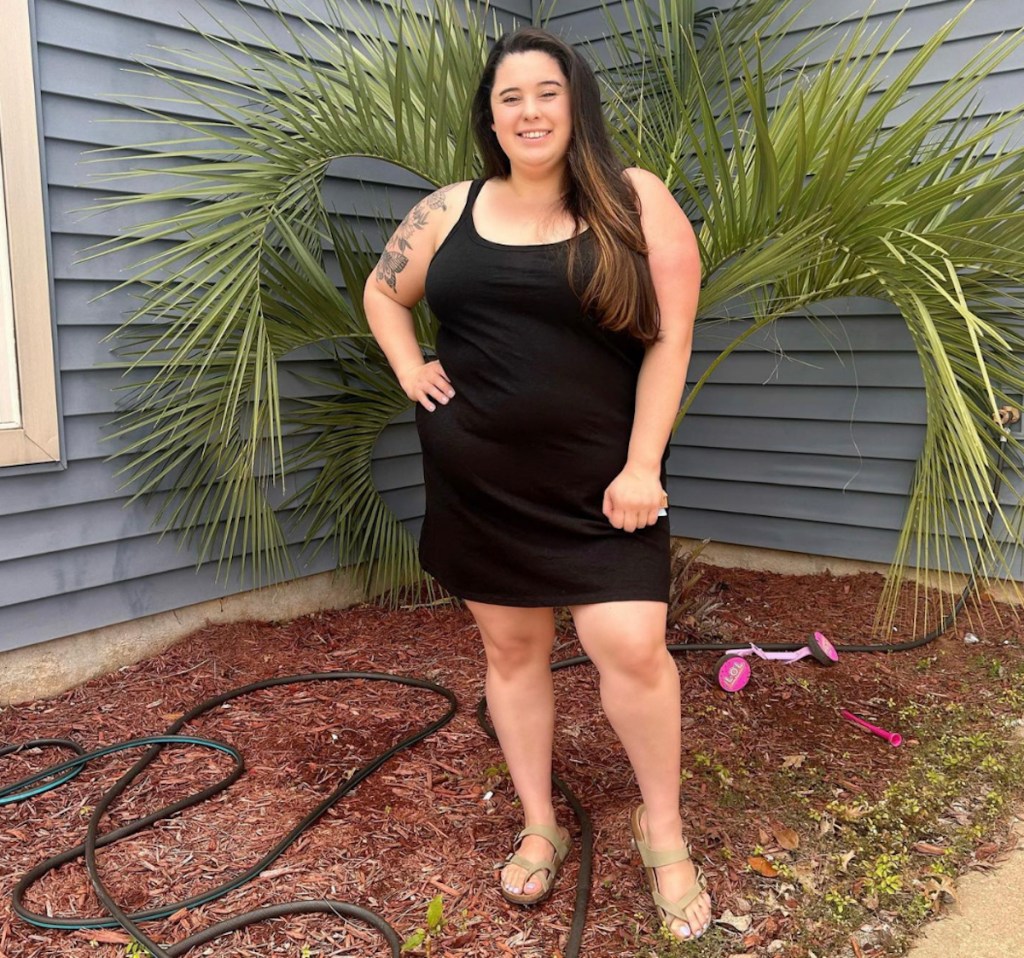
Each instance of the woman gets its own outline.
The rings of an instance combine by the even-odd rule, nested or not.
[[[684,386],[700,281],[699,253],[691,226],[662,182],[642,169],[622,169],[607,137],[596,78],[578,53],[546,31],[527,27],[497,39],[473,101],[472,124],[484,161],[484,178],[445,186],[419,203],[394,233],[364,291],[368,323],[415,409],[423,456],[427,507],[419,545],[422,566],[469,606],[481,633],[487,656],[486,694],[490,713],[526,818],[500,879],[507,900],[531,905],[547,898],[569,849],[568,832],[557,825],[551,791],[554,702],[550,665],[556,606],[569,606],[582,646],[600,672],[602,707],[627,751],[643,798],[631,824],[660,917],[678,938],[697,937],[711,924],[710,898],[683,842],[680,809],[680,686],[677,668],[665,645],[670,558],[665,471],[669,438]],[[410,310],[424,295],[439,321],[436,360],[425,363],[416,341]]]

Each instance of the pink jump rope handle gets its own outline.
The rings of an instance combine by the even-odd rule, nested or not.
[[[844,708],[841,712],[842,717],[876,735],[886,740],[893,747],[899,747],[902,742],[902,736],[898,733],[889,731],[874,725],[848,711]]]
[[[805,647],[795,651],[785,652],[776,651],[774,652],[767,652],[763,650],[752,642],[750,646],[742,649],[730,650],[729,655],[742,656],[755,655],[765,660],[777,660],[787,662],[792,662],[797,661],[812,654],[810,650]]]

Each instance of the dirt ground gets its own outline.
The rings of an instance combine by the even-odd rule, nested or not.
[[[344,900],[377,911],[406,939],[428,923],[427,905],[440,894],[444,921],[413,953],[469,958],[564,956],[579,873],[578,841],[548,902],[528,911],[506,903],[498,893],[495,875],[521,822],[499,748],[475,722],[474,708],[482,693],[486,663],[469,611],[449,604],[391,610],[368,604],[282,622],[246,622],[201,629],[164,653],[50,699],[0,710],[0,745],[45,737],[70,737],[89,750],[163,730],[204,699],[258,680],[307,672],[366,671],[425,678],[454,690],[461,707],[451,723],[388,762],[323,816],[257,878],[214,902],[143,925],[153,940],[169,945],[219,920],[265,905],[300,899]],[[683,693],[683,808],[692,845],[708,876],[717,912],[736,915],[686,955],[842,955],[840,950],[814,952],[806,935],[821,915],[809,908],[815,881],[792,881],[821,824],[798,817],[802,809],[872,800],[907,772],[918,748],[935,730],[928,716],[954,702],[977,705],[979,726],[991,727],[999,689],[1022,663],[1021,628],[1007,608],[988,603],[962,614],[955,628],[922,649],[894,654],[842,654],[837,667],[755,661],[748,688],[729,696],[712,679],[718,652],[678,655]],[[99,871],[111,895],[125,910],[141,910],[200,894],[250,867],[317,803],[373,756],[445,714],[446,701],[421,689],[365,679],[287,685],[246,694],[188,723],[183,733],[226,741],[243,752],[248,771],[231,789],[98,852]],[[664,948],[636,854],[630,847],[628,817],[639,796],[628,763],[600,708],[598,676],[590,665],[558,671],[555,766],[591,815],[595,843],[591,898],[580,954],[592,958],[645,955]],[[791,642],[818,628],[838,645],[867,641],[882,578],[784,575],[698,565],[695,589],[705,608],[667,636],[668,641]],[[71,783],[0,811],[0,958],[126,956],[136,952],[121,929],[62,931],[33,927],[12,914],[10,894],[20,875],[40,861],[80,842],[99,795],[142,753],[135,751],[95,760]],[[262,923],[192,951],[191,955],[382,955],[388,953],[377,933],[358,921],[314,915]],[[168,746],[109,812],[101,828],[111,830],[220,779],[231,767],[226,756],[196,745]],[[99,916],[102,909],[79,859],[45,875],[26,893],[26,907],[47,916]],[[2,758],[1,781],[10,782],[68,756],[49,747]],[[1004,853],[1010,839],[996,826],[978,837],[968,866],[985,867]],[[855,728],[838,715],[844,707],[904,736],[900,749]],[[898,953],[891,940],[852,941],[848,953],[864,958]],[[581,653],[570,626],[559,633],[556,660]],[[909,598],[892,640],[911,639]],[[560,819],[580,834],[564,801]],[[820,940],[836,940],[822,924]]]

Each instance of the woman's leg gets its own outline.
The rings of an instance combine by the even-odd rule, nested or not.
[[[622,742],[637,779],[647,812],[642,827],[650,848],[657,850],[678,849],[682,843],[682,825],[679,806],[680,798],[681,726],[679,673],[665,642],[667,604],[653,601],[622,601],[571,606],[581,645],[599,670],[602,705],[611,725]],[[674,901],[691,888],[696,878],[693,863],[686,861],[656,869],[659,888],[664,897]],[[681,938],[701,931],[711,917],[710,897],[703,893],[685,911],[687,922],[673,921],[672,930]]]
[[[524,608],[500,606],[466,600],[480,630],[487,658],[486,693],[489,714],[522,806],[526,825],[556,825],[551,786],[552,746],[554,719],[554,697],[550,663],[555,634],[554,610],[550,608]],[[520,866],[508,864],[502,873],[502,884],[512,893],[529,895],[541,889],[535,878],[523,884],[526,874]],[[524,838],[518,852],[528,859],[539,862],[553,859],[554,851],[550,843],[540,836],[531,835]]]

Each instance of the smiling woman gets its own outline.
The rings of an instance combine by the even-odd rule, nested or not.
[[[492,129],[500,147],[507,157],[514,156],[517,162],[529,166],[550,163],[552,156],[560,158],[567,153],[572,131],[572,118],[567,81],[555,59],[543,51],[529,50],[516,56],[504,58],[495,81],[499,88],[491,96]]]
[[[632,826],[661,918],[680,939],[701,935],[710,922],[710,898],[681,838],[679,677],[664,644],[671,557],[665,488],[669,435],[685,379],[701,276],[694,232],[673,198],[655,176],[625,167],[608,142],[595,75],[577,52],[546,31],[528,28],[500,38],[490,52],[473,100],[471,123],[484,160],[483,177],[443,187],[419,204],[399,227],[366,284],[364,302],[369,325],[416,410],[427,504],[418,548],[422,567],[464,600],[477,620],[488,659],[486,701],[526,818],[502,875],[501,894],[514,903],[533,906],[548,897],[570,848],[568,831],[558,825],[550,796],[554,701],[549,667],[555,606],[570,607],[583,646],[602,674],[602,704],[633,765],[644,801],[634,812]],[[424,362],[415,339],[410,309],[425,297],[438,320],[437,361]]]

